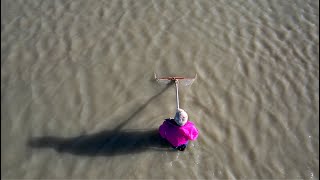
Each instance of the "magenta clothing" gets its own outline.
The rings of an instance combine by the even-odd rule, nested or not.
[[[193,122],[192,122],[188,120],[186,124],[183,126],[179,126],[173,122],[169,120],[165,120],[161,126],[159,128],[159,132],[162,138],[164,138],[168,140],[172,145],[176,147],[187,143],[190,140],[195,140],[198,136],[198,131]]]

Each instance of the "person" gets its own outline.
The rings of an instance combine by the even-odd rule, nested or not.
[[[165,139],[170,143],[173,148],[182,151],[184,151],[188,144],[189,140],[196,140],[198,136],[198,131],[194,123],[189,120],[188,119],[188,114],[182,109],[177,109],[174,119],[170,118],[165,120],[161,126],[159,128],[159,132],[161,137]]]

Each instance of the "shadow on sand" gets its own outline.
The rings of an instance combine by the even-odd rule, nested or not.
[[[159,135],[157,129],[147,130],[120,130],[146,107],[149,103],[158,97],[163,93],[169,88],[171,84],[160,91],[160,92],[153,96],[114,129],[112,130],[107,130],[93,134],[86,135],[82,135],[75,137],[67,138],[50,136],[33,138],[28,141],[27,145],[33,148],[52,148],[59,152],[63,152],[70,153],[78,155],[91,156],[95,156],[102,155],[109,156],[142,152],[150,150],[161,151],[174,151],[165,139],[164,141]]]

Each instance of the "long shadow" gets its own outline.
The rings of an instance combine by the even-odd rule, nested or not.
[[[119,131],[107,130],[94,134],[68,138],[54,137],[50,136],[31,139],[28,143],[29,146],[35,148],[52,148],[59,152],[71,153],[72,154],[88,156],[97,156],[101,155],[106,156],[111,156],[125,154],[138,153],[148,151],[172,151],[169,144],[163,139],[159,136],[157,128],[152,130],[132,131]]]
[[[168,89],[171,86],[169,85],[162,90],[157,94],[153,96],[114,129],[112,130],[105,130],[94,134],[82,135],[75,137],[68,138],[48,136],[42,137],[33,138],[28,141],[27,145],[33,148],[52,148],[59,152],[63,152],[70,153],[78,155],[91,156],[96,156],[100,155],[109,156],[125,154],[136,153],[147,151],[172,151],[172,149],[167,141],[162,139],[159,135],[157,129],[145,130],[120,130],[148,105],[152,101],[158,97]]]

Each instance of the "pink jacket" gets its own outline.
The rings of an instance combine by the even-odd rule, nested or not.
[[[198,136],[198,131],[193,122],[192,122],[188,120],[186,124],[183,126],[179,126],[170,120],[166,119],[163,123],[159,128],[159,132],[162,138],[164,138],[168,140],[172,145],[176,147],[187,143],[190,140],[195,140]]]

